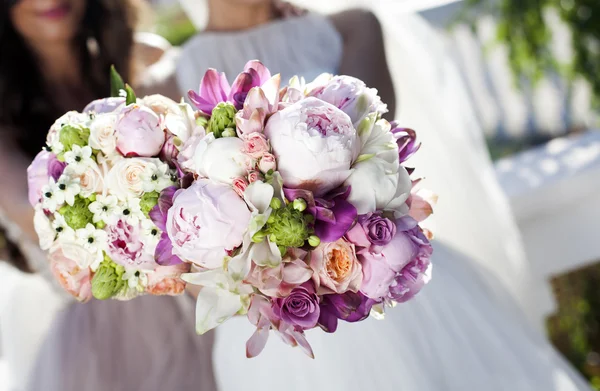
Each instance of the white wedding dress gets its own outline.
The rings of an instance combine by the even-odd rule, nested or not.
[[[424,144],[414,161],[418,174],[427,177],[426,186],[440,195],[440,201],[431,226],[435,233],[433,280],[414,300],[389,311],[384,321],[369,319],[361,323],[341,324],[335,335],[313,330],[307,334],[316,355],[315,361],[305,357],[299,349],[292,349],[273,336],[260,357],[246,360],[244,343],[254,330],[245,317],[232,319],[218,328],[214,355],[217,380],[222,391],[257,390],[361,390],[471,391],[589,390],[588,385],[551,346],[533,325],[537,317],[528,301],[528,272],[517,230],[506,201],[497,182],[479,129],[461,81],[437,34],[415,15],[394,16],[396,41],[388,42],[388,52],[399,96],[399,118],[404,125],[416,129]],[[177,69],[180,90],[196,89],[205,70],[210,66],[224,71],[231,80],[250,59],[259,58],[274,72],[280,72],[285,80],[296,73],[310,79],[324,71],[335,73],[342,53],[342,40],[325,16],[310,15],[275,22],[240,33],[200,33],[182,48]]]

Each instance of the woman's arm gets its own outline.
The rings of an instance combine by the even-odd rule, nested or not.
[[[20,150],[16,144],[5,135],[0,143],[0,187],[1,191],[0,202],[0,207],[8,219],[18,225],[28,239],[32,240],[37,244],[37,235],[34,230],[33,219],[34,211],[28,200],[27,169],[31,162]]]
[[[395,94],[393,84],[387,63],[383,38],[382,28],[377,18],[373,13],[363,10],[349,10],[331,16],[332,22],[343,38],[344,43],[343,52],[339,73],[349,75],[361,79],[369,86],[377,89],[384,103],[388,105],[389,112],[387,116],[393,119],[395,112]]]

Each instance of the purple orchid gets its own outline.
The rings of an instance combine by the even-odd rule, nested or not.
[[[411,129],[407,128],[401,128],[396,120],[391,123],[392,128],[392,132],[397,143],[399,151],[399,159],[400,163],[404,163],[406,161],[416,153],[420,149],[421,144],[417,142],[417,136],[415,131]]]
[[[329,193],[322,198],[315,198],[311,191],[300,189],[284,189],[284,193],[287,199],[291,201],[302,197],[307,204],[307,211],[315,218],[315,234],[320,238],[322,242],[334,242],[343,237],[353,224],[357,216],[357,210],[347,199],[350,193],[350,187],[339,189]]]
[[[149,212],[149,216],[156,226],[163,232],[155,251],[155,258],[157,263],[162,266],[175,266],[184,262],[177,256],[173,254],[173,248],[172,243],[166,231],[166,226],[168,211],[173,206],[173,200],[178,190],[176,186],[172,186],[164,189],[160,194],[157,205]]]
[[[221,102],[225,102],[233,104],[238,111],[242,109],[247,96],[253,87],[260,87],[272,77],[269,71],[260,61],[254,60],[248,62],[244,68],[243,72],[239,74],[232,85],[230,85],[224,73],[220,73],[214,69],[209,69],[205,74],[201,82],[198,93],[192,90],[188,92],[189,98],[198,109],[207,114],[212,114],[212,110]]]
[[[343,294],[324,295],[320,306],[321,310],[319,320],[319,325],[327,332],[334,333],[337,328],[338,320],[343,320],[347,322],[357,322],[365,319],[369,316],[372,306],[378,302],[360,293],[354,293],[349,291]]]

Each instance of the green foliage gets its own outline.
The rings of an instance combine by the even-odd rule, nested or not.
[[[196,33],[196,29],[184,12],[178,7],[164,8],[157,13],[156,22],[153,31],[157,34],[162,36],[174,46],[179,46],[183,44]]]
[[[492,15],[499,15],[496,36],[498,41],[507,45],[509,54],[509,62],[515,78],[526,78],[534,82],[540,79],[546,71],[560,72],[570,80],[581,78],[587,81],[592,88],[596,106],[600,107],[600,1],[593,0],[465,0],[466,5],[462,17],[470,21],[476,30],[476,21],[481,12]],[[551,51],[552,30],[547,22],[546,11],[555,11],[571,31],[573,55],[569,63],[560,63]]]
[[[60,131],[59,138],[60,143],[64,146],[63,154],[67,152],[72,150],[73,145],[77,145],[83,147],[87,145],[89,140],[90,130],[86,128],[77,127],[68,125],[62,127]]]
[[[159,197],[159,193],[157,192],[146,192],[141,198],[140,202],[140,206],[142,211],[146,217],[149,217],[149,212],[157,205]]]
[[[92,293],[95,298],[99,300],[106,300],[114,296],[126,287],[127,282],[122,279],[125,272],[124,267],[116,264],[109,257],[105,255],[104,260],[94,275],[92,282]]]
[[[83,198],[79,195],[75,197],[75,200],[72,206],[67,204],[60,208],[59,213],[64,217],[65,221],[69,226],[75,230],[85,228],[89,224],[93,222],[93,213],[89,209],[89,205],[93,202],[89,199]]]
[[[111,97],[119,97],[119,95],[120,91],[125,89],[125,85],[123,80],[122,78],[116,69],[114,65],[112,65],[110,71],[111,93]]]

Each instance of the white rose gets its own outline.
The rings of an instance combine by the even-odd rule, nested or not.
[[[90,131],[89,144],[93,149],[102,151],[106,155],[111,155],[116,149],[117,140],[115,130],[115,126],[117,119],[117,115],[112,113],[98,114],[90,125]]]
[[[138,100],[138,104],[142,104],[148,107],[158,115],[163,115],[165,116],[170,113],[177,114],[180,112],[178,103],[171,99],[162,95],[158,94],[155,94],[144,97],[140,103]]]
[[[124,200],[130,197],[137,198],[141,197],[144,192],[144,172],[149,166],[160,162],[160,160],[153,158],[126,158],[116,162],[109,172],[106,179],[106,184],[109,194],[115,195],[120,199]]]
[[[408,173],[404,167],[400,166],[395,166],[378,157],[373,157],[355,164],[353,172],[344,184],[351,187],[351,191],[348,199],[357,209],[359,215],[374,212],[377,210],[382,210],[393,211],[398,218],[404,215],[409,211],[406,202],[408,198],[412,187],[412,183]]]
[[[252,165],[252,159],[242,152],[244,145],[243,141],[236,137],[228,137],[215,139],[213,134],[211,133],[198,141],[195,150],[191,159],[191,164],[187,166],[199,175],[216,181],[231,185],[236,178],[247,175],[247,171]]]
[[[78,174],[72,171],[68,165],[66,169],[65,173],[71,177],[79,179],[80,193],[85,199],[95,193],[102,193],[104,186],[104,179],[101,171],[99,166],[94,162],[87,167],[87,169],[82,173]]]
[[[39,239],[39,245],[42,250],[47,250],[51,247],[54,242],[56,236],[56,232],[53,227],[49,219],[45,214],[41,205],[42,204],[38,204],[35,209],[34,220],[34,227]]]

